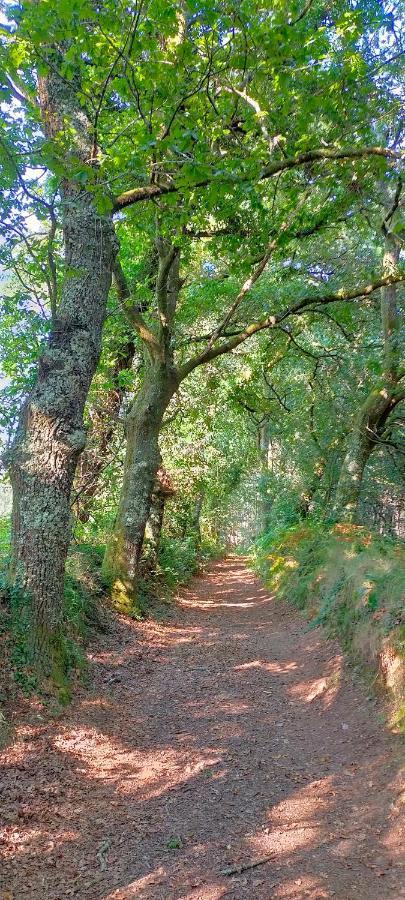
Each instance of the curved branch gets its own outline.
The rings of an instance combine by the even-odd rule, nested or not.
[[[290,20],[287,25],[294,26],[297,24],[303,19],[310,9],[313,3],[313,0],[307,0],[301,12],[294,20]]]
[[[345,302],[369,295],[380,288],[395,283],[404,282],[405,274],[400,273],[395,275],[387,275],[374,282],[350,291],[342,289],[336,292],[322,296],[305,297],[280,313],[269,316],[258,322],[252,323],[237,335],[216,347],[208,347],[199,354],[186,362],[179,370],[181,380],[197,367],[233,350],[260,331],[277,328],[279,324],[292,315],[299,315],[305,312],[312,304],[325,305],[337,302]]]
[[[328,148],[322,148],[298,154],[294,156],[268,164],[258,175],[258,181],[265,180],[281,172],[315,162],[327,160],[336,161],[348,159],[359,159],[371,156],[378,156],[393,160],[403,158],[402,152],[382,147],[368,147],[350,148],[339,150]],[[179,186],[174,183],[164,184],[150,184],[134,188],[124,192],[113,200],[113,212],[118,212],[127,207],[139,202],[147,201],[166,194],[181,193],[185,191],[205,187],[213,182],[214,178],[208,178],[186,186]],[[247,177],[236,179],[229,177],[228,181],[238,184],[248,181]]]

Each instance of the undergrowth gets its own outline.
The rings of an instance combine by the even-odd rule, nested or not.
[[[30,629],[30,605],[26,598],[8,584],[7,575],[9,562],[10,530],[9,519],[0,520],[0,649],[3,659],[3,674],[0,680],[0,709],[19,694],[26,696],[37,695],[43,698],[53,693],[60,705],[69,702],[73,678],[86,679],[86,645],[93,633],[107,631],[113,611],[109,601],[109,585],[103,578],[101,567],[105,548],[103,544],[97,543],[95,535],[91,535],[91,541],[85,539],[87,535],[77,533],[67,560],[62,627],[58,639],[58,664],[48,679],[39,676],[32,662],[29,639]],[[173,593],[181,585],[186,583],[198,570],[203,561],[215,555],[217,548],[207,542],[199,545],[191,538],[180,539],[163,535],[158,563],[154,572],[146,570],[138,578],[136,594],[129,615],[138,620],[151,616],[162,619],[166,617]],[[0,740],[3,719],[0,711]]]
[[[306,613],[314,625],[322,624],[332,636],[338,637],[343,647],[356,661],[372,672],[379,683],[384,683],[392,702],[392,724],[401,731],[405,726],[404,681],[405,663],[405,622],[404,607],[405,585],[405,548],[400,542],[371,533],[366,527],[350,525],[336,525],[331,528],[320,522],[307,522],[266,533],[257,543],[254,550],[254,564],[268,585],[277,595],[293,603]]]
[[[138,620],[151,616],[158,619],[165,618],[172,601],[173,596],[179,587],[186,584],[201,568],[204,562],[222,553],[222,548],[207,540],[197,543],[193,537],[186,537],[182,539],[168,535],[163,535],[156,567],[151,571],[147,564],[147,553],[137,581],[135,597],[130,615]]]
[[[85,646],[92,632],[106,630],[108,621],[104,588],[100,575],[102,548],[88,545],[75,545],[68,558],[63,605],[63,623],[58,635],[55,650],[55,665],[48,677],[39,675],[33,663],[29,637],[30,633],[31,613],[29,600],[17,589],[10,586],[7,575],[9,562],[9,521],[0,520],[0,645],[3,658],[3,674],[0,683],[0,706],[15,698],[19,691],[25,697],[35,693],[43,698],[52,693],[61,705],[68,702],[71,695],[71,681],[73,675],[83,678],[86,674]]]

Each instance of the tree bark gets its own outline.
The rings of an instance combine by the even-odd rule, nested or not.
[[[146,558],[144,561],[146,570],[152,572],[156,570],[160,546],[166,501],[176,493],[168,474],[161,464],[156,477],[151,499],[150,509],[145,531],[145,540]]]
[[[143,385],[133,407],[128,414],[126,426],[127,445],[121,497],[114,532],[110,543],[106,551],[103,567],[104,574],[111,585],[111,594],[113,601],[118,608],[129,611],[135,596],[135,581],[143,543],[146,525],[149,515],[153,490],[160,463],[159,437],[163,416],[178,386],[177,373],[171,365],[156,361],[147,371]]]
[[[196,538],[197,546],[198,548],[200,546],[202,538],[201,529],[201,516],[204,500],[205,495],[205,491],[202,487],[199,492],[193,508],[192,517],[191,529]]]
[[[159,436],[164,414],[179,385],[180,377],[173,360],[172,333],[177,302],[181,284],[179,274],[179,250],[169,241],[157,234],[156,246],[159,262],[156,283],[156,302],[160,328],[157,335],[147,326],[133,302],[122,269],[114,272],[119,297],[127,316],[144,342],[147,364],[143,385],[127,417],[126,428],[127,445],[122,490],[114,532],[104,558],[103,568],[105,576],[111,586],[112,600],[118,608],[129,611],[135,598],[135,584],[156,476],[160,465]]]
[[[112,264],[117,248],[111,215],[99,215],[93,194],[88,193],[73,179],[65,177],[61,189],[65,259],[65,269],[60,302],[47,346],[39,361],[36,383],[22,410],[15,440],[8,459],[13,490],[13,524],[11,576],[17,588],[29,598],[32,617],[31,640],[34,661],[41,670],[51,671],[59,652],[59,636],[63,610],[64,568],[70,537],[70,496],[75,469],[86,438],[83,423],[83,412],[88,390],[100,356],[102,330],[111,280]],[[55,73],[40,78],[39,88],[42,119],[47,137],[52,139],[67,126],[71,134],[71,152],[75,157],[88,163],[92,149],[92,128],[72,86]]]
[[[145,540],[147,548],[146,568],[151,572],[156,570],[161,539],[165,507],[165,495],[160,489],[159,484],[155,484],[151,499],[150,510],[145,532]]]
[[[260,488],[259,492],[260,506],[261,530],[266,533],[270,525],[272,509],[272,499],[268,491],[269,465],[269,451],[271,436],[270,425],[270,421],[266,418],[263,423],[259,426],[257,439],[260,462],[261,475],[260,476]]]

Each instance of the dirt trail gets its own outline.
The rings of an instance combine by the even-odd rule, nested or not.
[[[239,559],[218,563],[183,592],[172,620],[164,626],[122,620],[92,653],[92,689],[81,692],[62,720],[50,723],[34,717],[20,727],[18,741],[3,754],[2,807],[5,822],[0,897],[4,900],[55,900],[72,896],[89,900],[220,900],[335,898],[339,900],[383,900],[405,897],[403,871],[400,867],[399,747],[397,739],[386,734],[363,688],[344,672],[338,648],[318,630],[309,630],[301,617],[281,602],[275,602]],[[231,875],[222,872],[248,865],[269,856],[268,862]]]

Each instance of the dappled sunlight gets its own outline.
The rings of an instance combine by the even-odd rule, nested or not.
[[[316,700],[322,700],[323,707],[329,707],[336,698],[340,688],[342,677],[343,661],[342,657],[338,656],[327,666],[327,671],[325,675],[319,678],[303,681],[293,685],[288,690],[288,695],[294,700],[306,703],[311,703]]]
[[[295,662],[291,662],[283,664],[272,662],[267,662],[263,660],[254,660],[233,667],[235,671],[241,671],[251,669],[261,669],[275,675],[284,675],[294,673],[297,669],[299,665]]]
[[[293,828],[272,828],[265,837],[260,836],[256,839],[251,839],[252,849],[255,855],[264,852],[270,854],[274,854],[281,863],[284,856],[294,852],[302,850],[309,846],[313,846],[322,839],[320,838],[321,832],[319,824],[315,825],[308,822],[303,822]]]
[[[212,599],[208,600],[183,600],[182,605],[204,610],[227,608],[242,609],[240,610],[247,609],[254,607],[258,607],[269,604],[273,602],[272,598],[266,597],[262,599],[258,599],[253,597],[242,600],[236,600],[233,602],[221,599],[217,600]],[[228,593],[232,596],[232,591]]]
[[[136,880],[125,886],[125,893],[120,889],[102,895],[102,900],[129,900],[129,898],[142,897],[146,897],[145,890],[154,885],[164,884],[166,876],[165,870],[163,866],[160,866],[149,874],[136,879]]]
[[[224,885],[211,885],[209,886],[197,887],[189,892],[180,896],[178,900],[220,900],[224,897],[229,896],[229,889]]]
[[[92,662],[109,666],[113,665],[117,666],[126,665],[132,660],[134,664],[138,663],[143,651],[143,633],[145,629],[145,623],[139,623],[139,627],[132,637],[126,638],[124,646],[119,649],[99,649],[88,653],[88,659]],[[164,651],[179,643],[187,643],[198,640],[205,631],[203,627],[194,626],[185,628],[170,624],[158,627],[154,623],[151,631],[153,635],[155,651],[159,648]],[[134,624],[131,620],[131,629]],[[150,634],[148,630],[148,638]]]
[[[336,892],[325,887],[324,878],[328,879],[328,874],[324,873],[322,878],[305,875],[292,879],[289,878],[280,885],[275,885],[271,896],[271,900],[303,900],[304,896],[308,900],[331,900],[336,896]],[[341,900],[346,900],[342,896]]]
[[[9,852],[16,856],[23,853],[40,851],[51,852],[56,851],[64,844],[77,840],[79,833],[77,830],[53,830],[51,831],[38,828],[26,828],[22,829],[21,826],[8,827],[7,839],[9,846]]]
[[[292,823],[308,823],[310,816],[316,819],[320,814],[325,812],[329,808],[330,800],[334,795],[334,781],[332,777],[328,777],[320,780],[314,781],[302,788],[293,792],[288,798],[275,805],[268,814],[269,820],[277,823],[281,829],[287,828]],[[316,825],[319,826],[319,821],[316,821]]]
[[[401,754],[401,767],[396,775],[392,780],[390,784],[390,789],[392,796],[392,801],[390,805],[388,825],[386,832],[383,838],[383,844],[390,856],[398,866],[404,867],[405,819],[404,820],[405,807],[405,798],[404,779],[403,754]]]
[[[153,889],[154,885],[158,890],[160,884],[163,889],[167,879],[167,875],[164,868],[161,867],[150,875],[138,879],[125,887],[124,891],[120,890],[109,893],[103,896],[102,900],[130,900],[130,898],[147,898],[153,896],[149,891],[149,888]],[[185,893],[180,893],[176,895],[176,900],[219,900],[230,893],[224,886],[212,884],[208,886],[202,886],[193,888]]]
[[[143,800],[159,797],[170,785],[171,789],[221,762],[221,758],[211,750],[200,749],[193,755],[189,749],[183,751],[168,747],[150,752],[136,751],[129,752],[127,747],[94,729],[87,729],[66,730],[64,737],[57,737],[54,742],[57,750],[70,755],[84,767],[76,769],[80,774],[113,786],[114,790],[122,794],[129,794]]]
[[[87,710],[92,711],[102,711],[109,712],[114,710],[114,704],[110,701],[103,697],[96,697],[90,698],[84,697],[81,701],[81,707],[83,711]]]
[[[215,606],[202,608],[194,601],[176,612],[180,621],[163,625],[145,622],[135,629],[121,617],[118,629],[91,653],[93,689],[81,693],[62,721],[47,721],[39,714],[19,728],[18,740],[7,752],[3,797],[18,810],[14,819],[6,820],[4,866],[10,886],[24,865],[31,872],[32,888],[20,898],[44,897],[64,896],[66,882],[75,896],[97,900],[219,900],[229,896],[237,900],[298,900],[327,898],[380,900],[376,864],[386,886],[399,861],[399,787],[396,758],[364,708],[365,700],[342,675],[342,661],[334,642],[327,642],[320,631],[305,632],[300,621],[279,602],[271,607],[263,602],[264,589],[258,587],[259,608],[237,610],[244,597],[255,597],[251,577],[240,564],[235,604],[221,604],[223,575],[217,589],[213,565],[209,588]],[[204,601],[208,592],[205,578],[193,581],[193,596]],[[18,785],[22,776],[26,785],[23,796]]]
[[[193,715],[196,720],[214,716],[236,716],[250,713],[251,709],[250,705],[242,701],[234,700],[232,701],[220,698],[212,701],[208,710],[205,705],[200,709],[194,710]]]

